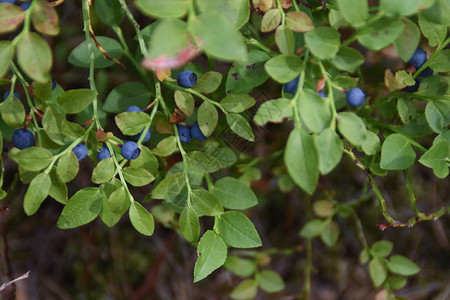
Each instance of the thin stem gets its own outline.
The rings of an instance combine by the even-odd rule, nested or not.
[[[381,192],[375,182],[374,178],[369,174],[368,175],[369,179],[373,190],[377,197],[382,210],[382,213],[386,220],[391,224],[397,223],[396,222],[390,215],[387,210],[386,202]]]
[[[417,203],[412,186],[411,181],[410,175],[408,169],[405,169],[404,172],[406,184],[406,189],[407,187],[408,194],[410,201],[411,207],[416,215],[417,216],[423,215],[419,212],[419,211],[417,207]]]
[[[111,156],[116,167],[116,172],[119,176],[121,182],[126,192],[129,197],[131,203],[133,203],[134,199],[129,189],[126,181],[125,180],[122,170],[123,165],[120,165],[117,160],[116,156],[114,155],[111,155]],[[109,141],[108,142],[107,140],[106,145],[110,152],[112,154],[114,153],[114,151]],[[125,158],[124,161],[127,161]]]
[[[191,207],[190,195],[191,195],[192,190],[190,184],[189,178],[187,161],[186,157],[186,153],[181,143],[177,127],[175,124],[173,126],[177,142],[180,152],[182,156],[183,164],[183,170],[185,181],[186,186],[188,190],[187,203],[187,207]]]
[[[332,113],[331,128],[331,129],[335,130],[336,128],[336,124],[337,114],[336,110],[335,105],[333,90],[332,82],[328,73],[325,69],[321,61],[319,61],[319,65],[323,75],[325,77],[328,88],[328,100],[329,98]]]
[[[126,0],[119,0],[119,2],[127,17],[131,24],[132,24],[135,31],[137,35],[138,40],[141,52],[144,57],[149,57],[149,53],[146,45],[141,32],[140,30],[140,26],[134,18],[125,1]]]
[[[281,18],[281,24],[284,25],[285,25],[285,15],[284,11],[280,2],[280,0],[276,0],[277,7],[280,12]]]
[[[279,55],[278,54],[278,53],[272,50],[257,40],[253,38],[249,37],[251,38],[245,38],[245,42],[250,45],[252,45],[257,47],[271,56],[271,57]]]

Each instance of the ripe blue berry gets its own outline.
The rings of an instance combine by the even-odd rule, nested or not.
[[[103,147],[97,154],[97,157],[99,161],[104,160],[102,159],[110,158],[111,156],[111,154],[108,148],[107,147]]]
[[[187,127],[182,125],[177,125],[178,132],[179,136],[181,142],[187,143],[191,141],[192,137],[191,138],[191,133],[190,128]]]
[[[326,95],[323,90],[319,91],[318,93],[320,96],[325,98],[326,96]]]
[[[124,143],[121,148],[121,155],[126,159],[131,160],[135,159],[139,157],[141,151],[139,147],[135,142],[131,141],[128,141]]]
[[[84,144],[80,143],[81,144],[76,145],[72,150],[79,161],[83,160],[87,155],[88,150],[86,146]]]
[[[34,141],[35,141],[34,137],[31,131],[30,131],[26,129],[23,128],[15,130],[12,136],[12,139],[14,146],[21,150],[30,147],[34,145]]]
[[[142,112],[142,111],[139,107],[135,106],[131,106],[127,108],[126,111],[127,112]]]
[[[288,93],[295,94],[296,94],[299,80],[299,77],[296,78],[285,84],[284,85],[284,91]]]
[[[187,70],[185,70],[178,74],[177,81],[179,86],[185,87],[186,88],[190,88],[195,85],[195,84],[197,80],[197,75],[191,71]]]
[[[419,48],[417,48],[413,55],[408,62],[412,65],[417,69],[421,67],[426,61],[427,59],[427,55],[425,51]]]
[[[31,3],[31,1],[26,1],[28,2],[24,2],[19,6],[25,11],[30,7]]]
[[[146,134],[145,137],[142,142],[143,143],[147,142],[150,138],[151,137],[151,133],[150,129],[149,129]],[[141,133],[135,135],[131,137],[132,140],[136,142],[138,141],[143,132],[143,131],[142,129]]]
[[[190,131],[191,137],[197,140],[203,140],[207,138],[202,132],[200,129],[198,122],[195,122],[190,129]]]
[[[3,100],[6,100],[10,94],[10,91],[6,91],[3,95]],[[14,94],[13,94],[15,98],[20,99],[20,97],[18,93],[14,92]]]
[[[347,103],[351,106],[355,107],[360,106],[365,102],[366,96],[363,91],[359,88],[358,87],[354,87],[348,91],[346,97]]]
[[[412,93],[417,91],[419,87],[422,80],[422,78],[415,78],[417,79],[413,79],[415,80],[415,84],[407,87],[408,88],[406,88],[408,92]]]
[[[424,77],[428,77],[432,75],[433,75],[434,71],[429,67],[426,67],[419,75],[419,76]]]

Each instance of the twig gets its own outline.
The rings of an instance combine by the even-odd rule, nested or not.
[[[29,277],[30,271],[27,272],[19,277],[9,282],[5,283],[0,286],[0,291],[4,290],[6,287],[12,284],[13,284],[18,281],[25,279]]]

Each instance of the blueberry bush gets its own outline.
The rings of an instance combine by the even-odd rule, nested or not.
[[[334,291],[347,284],[334,268],[352,258],[360,268],[379,299],[401,299],[406,286],[419,285],[421,269],[405,239],[416,229],[433,222],[441,225],[440,245],[448,250],[448,234],[442,231],[449,214],[448,178],[450,162],[450,55],[448,31],[450,24],[450,2],[446,0],[305,0],[150,0],[12,1],[0,1],[0,86],[3,97],[0,104],[1,188],[0,192],[6,283],[1,289],[12,295],[16,287],[6,236],[12,234],[11,222],[27,222],[7,219],[8,215],[23,209],[27,216],[45,216],[59,232],[79,232],[88,228],[104,232],[133,227],[137,232],[125,231],[133,240],[121,239],[132,253],[140,242],[170,232],[184,239],[182,249],[196,249],[196,254],[178,259],[180,265],[188,265],[190,282],[214,281],[218,272],[232,277],[220,289],[232,299],[329,299],[318,291],[328,271]],[[113,287],[82,292],[78,288],[89,284],[76,283],[76,298],[141,299],[129,290]],[[112,276],[91,275],[99,282],[115,282]],[[150,299],[183,299],[173,292]],[[361,299],[367,296],[345,294],[342,299]],[[278,258],[286,263],[282,269],[270,262]],[[100,273],[109,267],[90,266]],[[283,204],[284,199],[292,199],[295,203]]]

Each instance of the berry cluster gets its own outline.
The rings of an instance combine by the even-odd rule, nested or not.
[[[409,63],[416,69],[419,69],[427,60],[427,53],[423,50],[419,48],[417,48],[413,55],[408,62]],[[408,92],[412,93],[417,91],[419,88],[421,81],[422,83],[423,78],[431,76],[434,72],[430,67],[426,67],[421,73],[420,71],[419,77],[414,79],[415,80],[415,84],[406,88]]]
[[[186,143],[190,142],[193,138],[197,140],[202,140],[206,139],[206,137],[201,131],[198,122],[195,122],[192,126],[188,127],[188,126],[181,125],[177,125],[177,127],[180,139],[181,142]]]

